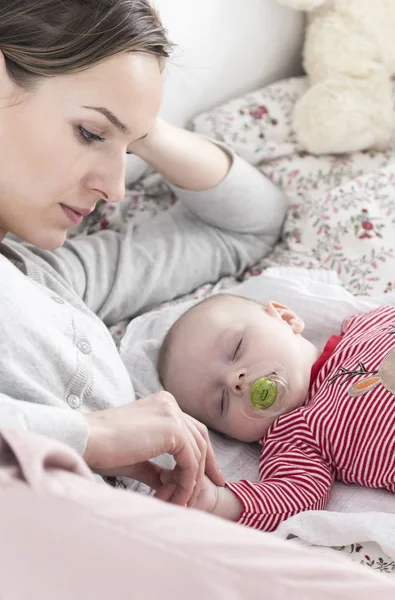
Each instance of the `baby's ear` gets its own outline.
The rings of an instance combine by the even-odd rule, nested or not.
[[[275,318],[280,319],[289,325],[292,329],[295,334],[300,334],[303,332],[305,325],[302,319],[295,314],[291,309],[284,305],[274,301],[271,301],[266,304],[266,310],[269,315]]]

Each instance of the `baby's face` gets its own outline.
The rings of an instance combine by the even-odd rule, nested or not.
[[[251,412],[249,372],[258,363],[267,363],[269,372],[260,372],[257,377],[270,376],[270,364],[274,362],[282,366],[286,373],[287,389],[285,396],[286,413],[304,404],[308,391],[311,368],[318,356],[318,350],[299,333],[303,330],[303,323],[290,309],[275,303],[269,303],[265,306],[249,300],[232,296],[223,296],[198,306],[185,316],[175,332],[169,354],[168,366],[164,380],[165,388],[174,395],[182,409],[210,427],[233,438],[249,442],[260,440],[277,417]]]

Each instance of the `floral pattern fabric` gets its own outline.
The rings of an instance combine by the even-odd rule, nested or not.
[[[321,267],[335,270],[346,288],[356,294],[379,294],[395,289],[395,271],[393,267],[395,239],[395,137],[386,152],[368,151],[336,156],[313,156],[303,151],[296,140],[291,126],[293,105],[307,87],[306,78],[292,78],[269,86],[219,107],[196,118],[192,124],[195,130],[225,142],[241,155],[254,164],[286,193],[290,206],[284,228],[282,241],[268,261],[264,261],[261,267],[271,264],[317,268]]]

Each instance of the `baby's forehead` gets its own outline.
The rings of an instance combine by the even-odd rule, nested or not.
[[[255,302],[243,297],[229,294],[220,294],[211,297],[188,310],[179,320],[176,327],[177,331],[175,333],[182,336],[191,332],[190,331],[196,328],[203,330],[210,328],[216,325],[220,326],[224,320],[238,310],[242,306],[249,303]]]
[[[218,294],[196,305],[183,314],[173,326],[169,333],[166,346],[167,366],[166,370],[167,376],[162,376],[167,380],[175,378],[179,383],[181,377],[180,370],[187,373],[186,365],[194,365],[206,359],[211,350],[217,347],[218,338],[222,332],[228,330],[231,324],[235,323],[234,311],[249,302],[255,302],[242,297],[225,294]]]
[[[226,294],[219,294],[210,297],[196,305],[184,314],[185,322],[191,322],[196,321],[205,316],[212,316],[210,315],[219,316],[240,307],[240,305],[250,302],[247,298]]]

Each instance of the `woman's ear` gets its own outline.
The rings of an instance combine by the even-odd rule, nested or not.
[[[302,319],[295,314],[296,313],[284,305],[274,301],[271,301],[266,304],[266,312],[271,316],[275,318],[280,319],[289,325],[292,329],[295,334],[300,334],[303,332],[305,325]]]

